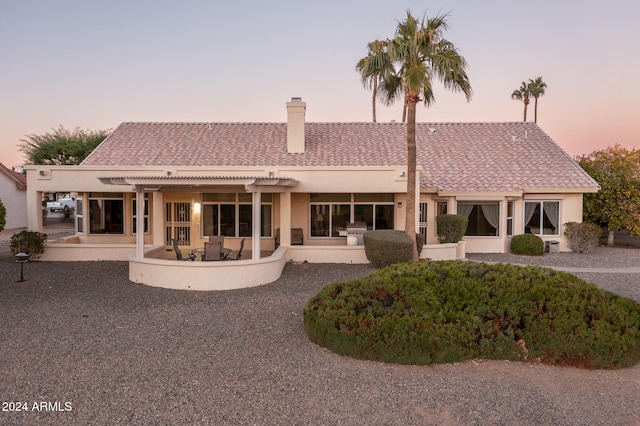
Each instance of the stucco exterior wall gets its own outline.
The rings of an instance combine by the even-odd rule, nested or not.
[[[26,227],[28,222],[27,217],[27,207],[26,190],[18,189],[15,181],[11,179],[3,173],[0,173],[0,200],[1,200],[6,209],[6,220],[5,229],[21,228]]]

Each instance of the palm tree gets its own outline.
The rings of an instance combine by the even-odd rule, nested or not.
[[[537,123],[537,112],[538,98],[544,95],[547,87],[546,83],[542,82],[542,77],[538,77],[534,80],[530,79],[528,85],[530,96],[534,97],[534,122]]]
[[[524,105],[524,119],[523,121],[527,122],[527,108],[530,102],[530,98],[531,94],[530,88],[528,84],[522,81],[521,87],[512,93],[511,97],[515,100],[523,101]]]
[[[380,80],[387,74],[393,71],[393,65],[389,60],[386,50],[386,44],[384,41],[376,40],[368,44],[368,52],[367,56],[359,60],[356,65],[356,69],[361,75],[361,79],[363,86],[367,89],[371,88],[373,93],[372,96],[372,108],[373,122],[376,122],[376,99],[378,95],[378,85]]]
[[[407,191],[405,231],[415,243],[416,235],[416,149],[416,104],[421,101],[428,107],[435,102],[433,90],[434,80],[440,80],[445,88],[465,94],[467,101],[471,99],[472,91],[466,71],[466,61],[459,53],[454,45],[442,36],[448,27],[445,14],[429,19],[416,20],[408,10],[406,20],[398,23],[394,38],[386,41],[387,52],[392,63],[397,67],[396,72],[385,76],[380,87],[381,93],[388,104],[402,98],[407,108]],[[413,258],[418,259],[417,247],[414,243]]]

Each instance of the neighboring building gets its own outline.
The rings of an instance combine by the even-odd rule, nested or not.
[[[144,252],[169,245],[174,237],[184,249],[201,247],[210,235],[222,235],[231,247],[246,238],[254,260],[274,250],[277,228],[281,228],[281,244],[288,247],[287,259],[315,262],[345,262],[366,261],[363,251],[343,250],[347,245],[346,228],[350,222],[365,222],[368,229],[404,229],[406,205],[406,128],[404,123],[305,123],[305,103],[295,98],[287,103],[288,123],[123,123],[78,166],[27,166],[29,182],[30,229],[41,229],[40,203],[44,191],[70,191],[78,198],[75,244],[87,244],[82,254],[66,258],[125,258],[135,244],[138,259],[145,256],[138,230],[144,231]],[[507,252],[512,235],[532,232],[547,240],[558,240],[562,251],[568,250],[563,223],[582,220],[582,193],[598,191],[598,184],[533,122],[503,123],[417,123],[418,178],[420,195],[416,201],[417,227],[430,245],[437,243],[435,216],[446,212],[466,215],[470,219],[465,239],[467,252]],[[290,228],[302,228],[303,246],[290,246]],[[105,255],[118,244],[127,248],[119,254]],[[136,201],[144,198],[145,212],[137,211]]]
[[[27,198],[26,194],[27,184],[27,176],[12,169],[10,169],[0,162],[0,198],[7,211],[5,229],[23,228],[27,226]],[[40,213],[40,208],[37,213]]]

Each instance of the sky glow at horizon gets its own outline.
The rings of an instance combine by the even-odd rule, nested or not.
[[[631,80],[640,65],[640,29],[634,22],[640,14],[640,3],[630,0],[603,3],[594,1],[483,2],[465,1],[396,2],[356,0],[347,2],[330,0],[311,4],[289,1],[258,2],[158,1],[13,1],[0,0],[0,53],[4,63],[0,70],[0,161],[8,167],[19,166],[25,161],[17,146],[27,134],[42,134],[60,126],[90,130],[109,129],[127,121],[184,122],[286,122],[286,102],[292,97],[301,97],[307,104],[307,122],[371,122],[371,92],[363,88],[354,67],[358,59],[366,55],[368,41],[392,37],[398,20],[405,18],[407,8],[418,16],[449,12],[447,36],[466,59],[474,97],[468,104],[462,94],[449,92],[440,85],[435,88],[436,103],[429,109],[418,106],[417,119],[421,122],[498,122],[522,120],[523,105],[509,97],[522,81],[541,76],[548,86],[546,94],[539,100],[538,125],[573,157],[619,143],[627,148],[640,147],[640,125],[635,104],[640,97],[640,87]],[[378,106],[378,121],[401,121],[401,105]],[[533,120],[533,100],[528,111],[528,120]]]

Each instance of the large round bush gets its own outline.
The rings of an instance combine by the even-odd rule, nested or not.
[[[537,361],[550,364],[569,365],[590,368],[612,368],[633,365],[640,359],[640,307],[636,302],[600,289],[570,274],[539,267],[452,261],[437,262],[411,262],[386,268],[361,279],[329,285],[312,298],[304,310],[305,327],[311,340],[339,354],[356,358],[403,364],[422,364],[456,362],[477,358]]]
[[[510,245],[510,251],[515,254],[523,255],[540,256],[544,255],[544,241],[539,236],[531,234],[520,234],[512,237]]]

